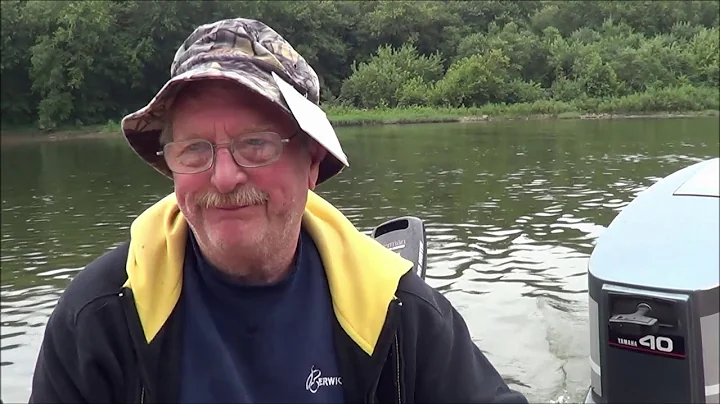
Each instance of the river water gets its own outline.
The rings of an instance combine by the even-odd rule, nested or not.
[[[425,221],[428,232],[428,282],[447,296],[466,319],[474,340],[509,382],[535,402],[579,402],[583,397],[589,382],[586,282],[586,264],[595,240],[617,214],[636,195],[662,177],[691,164],[718,155],[718,118],[660,119],[538,121],[341,128],[337,130],[352,166],[317,191],[341,209],[359,229],[369,232],[374,226],[397,215],[416,215]],[[87,262],[128,237],[130,221],[151,203],[172,191],[170,182],[142,164],[120,138],[107,138],[2,144],[2,174],[1,397],[4,402],[27,401],[34,364],[46,321],[64,287]]]

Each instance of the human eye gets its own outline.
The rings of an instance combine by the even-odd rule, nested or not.
[[[271,142],[266,138],[262,136],[253,136],[249,137],[246,137],[246,138],[242,140],[242,145],[254,148],[259,148],[267,146],[271,144]]]
[[[181,152],[184,153],[193,153],[205,151],[207,149],[207,145],[206,142],[198,141],[188,141],[190,142],[186,142],[182,145]]]
[[[183,165],[192,167],[204,164],[205,160],[211,155],[211,147],[209,143],[201,140],[190,140],[174,143],[172,145],[171,152],[169,156],[171,158],[178,163]]]
[[[261,164],[275,157],[278,153],[280,144],[278,140],[279,136],[271,132],[269,133],[259,133],[247,134],[236,140],[235,150],[237,154],[237,158],[242,159],[251,164]]]

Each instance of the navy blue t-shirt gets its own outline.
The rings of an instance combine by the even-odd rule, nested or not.
[[[332,322],[334,315],[327,281],[319,254],[311,237],[303,231],[298,245],[299,249],[294,266],[286,278],[274,284],[261,286],[241,284],[223,274],[205,260],[191,232],[189,237],[184,269],[183,298],[185,310],[179,403],[241,402],[246,403],[340,403],[344,401],[340,375],[334,351]]]

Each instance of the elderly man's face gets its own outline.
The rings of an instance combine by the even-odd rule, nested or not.
[[[314,188],[317,180],[319,163],[325,152],[316,142],[307,140],[302,132],[283,145],[283,152],[278,160],[266,167],[244,168],[236,164],[228,148],[217,149],[214,167],[204,172],[193,174],[174,174],[174,184],[179,206],[194,231],[204,252],[215,265],[233,271],[232,267],[241,262],[246,267],[257,268],[269,265],[275,255],[295,246],[308,190]],[[172,117],[173,141],[202,138],[216,144],[230,142],[233,137],[241,134],[262,131],[274,131],[285,139],[296,133],[298,127],[275,106],[244,88],[229,82],[208,81],[200,84],[194,83],[183,92],[174,106]],[[227,198],[235,193],[245,193],[258,204],[247,206],[218,206],[240,198]]]

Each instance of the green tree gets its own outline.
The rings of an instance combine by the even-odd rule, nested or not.
[[[484,1],[289,1],[164,0],[80,1],[3,0],[0,4],[2,46],[0,101],[3,126],[32,124],[50,129],[63,125],[103,123],[119,120],[123,115],[142,106],[165,82],[174,53],[189,32],[201,24],[230,17],[256,18],[269,24],[290,41],[316,69],[323,85],[321,101],[367,108],[378,106],[437,105],[471,106],[490,102],[504,104],[539,101],[549,98],[596,109],[613,107],[607,97],[619,97],[648,106],[708,105],[719,84],[719,26],[720,2],[714,1]],[[665,98],[675,96],[686,101],[674,105]],[[647,93],[666,100],[651,104]],[[699,102],[687,101],[698,96]]]
[[[30,91],[32,83],[29,73],[30,67],[30,56],[28,50],[33,43],[34,38],[38,33],[43,32],[33,15],[26,12],[26,2],[21,0],[9,0],[0,2],[0,52],[2,56],[0,60],[0,107],[3,123],[12,124],[26,124],[36,120],[36,108],[39,98]]]
[[[444,105],[456,107],[473,105],[477,106],[492,102],[501,102],[508,92],[507,83],[509,79],[509,72],[510,62],[509,58],[496,48],[483,55],[475,54],[456,61],[450,67],[444,77],[436,83],[432,97],[433,102],[438,105]]]
[[[406,44],[398,49],[387,46],[381,46],[369,61],[353,66],[353,74],[343,83],[340,98],[344,102],[366,108],[381,106],[396,107],[402,97],[401,91],[412,78],[416,79],[413,85],[434,82],[442,76],[442,60],[438,54],[423,56],[419,54],[414,46]]]
[[[716,27],[710,29],[703,29],[698,31],[689,42],[688,51],[688,56],[689,62],[693,69],[692,75],[695,83],[701,85],[705,85],[712,88],[718,88],[720,84],[720,29]]]

